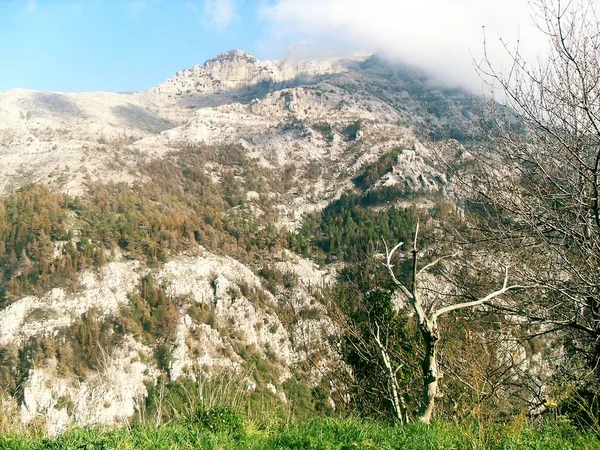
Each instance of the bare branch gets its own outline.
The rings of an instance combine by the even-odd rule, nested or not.
[[[391,263],[392,258],[394,254],[403,244],[403,242],[400,242],[389,251],[387,244],[383,238],[384,245],[386,250],[386,266],[391,277],[393,282],[398,286],[403,293],[411,303],[414,301],[414,297],[410,291],[398,280],[393,270],[393,266]]]
[[[413,252],[417,252],[417,242],[419,230],[419,222],[417,222],[414,236],[413,247]]]
[[[505,268],[505,275],[502,288],[489,294],[481,299],[449,305],[439,309],[432,314],[432,319],[435,320],[441,316],[452,311],[468,308],[471,308],[482,305],[492,300],[497,297],[502,295],[509,291],[519,289],[528,289],[536,286],[514,285],[508,286],[508,265]]]
[[[458,256],[459,252],[456,252],[450,255],[446,255],[438,258],[432,262],[426,265],[418,271],[417,275],[419,275],[423,272],[424,272],[433,267],[442,261],[446,259],[456,258],[454,257]]]
[[[378,322],[375,323],[376,331],[374,334],[375,341],[379,347],[386,370],[389,384],[392,396],[392,402],[397,419],[403,424],[408,423],[408,417],[407,410],[401,395],[396,375],[398,368],[395,372],[392,367],[391,362],[387,348],[387,345],[384,345],[380,337],[380,328]]]

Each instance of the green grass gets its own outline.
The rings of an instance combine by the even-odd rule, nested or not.
[[[74,429],[54,439],[38,438],[15,435],[0,435],[0,449],[21,450],[40,450],[44,449],[61,450],[122,450],[145,449],[169,450],[178,449],[310,449],[321,450],[380,449],[504,449],[508,450],[535,449],[551,450],[566,449],[600,449],[600,441],[596,434],[579,432],[567,421],[555,421],[536,428],[521,424],[484,426],[474,423],[459,423],[439,422],[431,425],[413,424],[402,427],[355,419],[320,418],[267,431],[257,429],[230,411],[220,409],[190,421],[183,421],[157,427],[137,427],[117,429]]]

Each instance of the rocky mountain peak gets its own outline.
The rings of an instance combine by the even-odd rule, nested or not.
[[[235,64],[244,63],[244,62],[252,64],[258,63],[259,61],[255,56],[248,52],[242,50],[236,49],[231,50],[227,51],[220,54],[215,57],[210,59],[205,62],[204,67],[207,68],[215,64],[231,63]]]
[[[245,95],[259,96],[278,87],[288,87],[294,84],[294,80],[302,80],[302,84],[329,75],[347,71],[350,60],[344,60],[339,58],[321,61],[295,61],[291,60],[277,61],[261,61],[250,53],[240,50],[230,50],[206,61],[203,65],[196,65],[192,68],[179,71],[174,76],[150,91],[151,93],[176,99],[184,99],[188,104],[190,99],[209,96],[214,94]]]

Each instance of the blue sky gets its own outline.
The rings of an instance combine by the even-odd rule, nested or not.
[[[234,48],[241,48],[263,58],[274,57],[261,45],[261,2],[251,0],[235,3],[235,10],[226,6],[234,3],[216,1],[164,0],[160,1],[96,0],[75,1],[69,0],[0,0],[0,91],[18,87],[30,89],[57,91],[131,91],[147,89],[165,80],[179,70],[199,64],[221,52]]]
[[[510,42],[519,36],[523,53],[539,54],[540,40],[531,30],[526,0],[319,0],[0,0],[0,91],[17,88],[51,91],[111,91],[116,92],[145,90],[162,82],[179,70],[191,67],[230,49],[237,48],[251,52],[260,59],[279,59],[293,55],[300,57],[319,57],[350,53],[355,50],[375,52],[424,68],[446,83],[476,86],[478,81],[471,62],[482,50],[482,26],[486,26],[486,34],[497,41],[499,36]],[[507,58],[489,48],[501,65]]]

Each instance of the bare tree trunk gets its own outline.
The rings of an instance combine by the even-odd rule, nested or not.
[[[404,399],[401,394],[400,388],[396,376],[398,370],[394,371],[392,367],[390,358],[386,346],[381,342],[379,325],[376,322],[376,327],[377,331],[375,335],[375,339],[380,349],[383,361],[387,371],[388,382],[391,392],[391,399],[396,417],[401,424],[407,424],[409,420],[408,417],[408,413]]]
[[[423,324],[421,331],[424,340],[425,348],[425,355],[422,363],[423,377],[423,390],[422,399],[423,403],[420,413],[419,420],[424,423],[429,424],[432,416],[435,404],[435,399],[438,393],[438,387],[439,375],[437,361],[437,345],[439,337],[434,328],[438,328],[434,325],[428,324]]]

